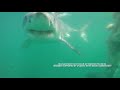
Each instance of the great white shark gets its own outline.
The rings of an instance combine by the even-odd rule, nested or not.
[[[70,33],[73,32],[80,31],[72,28],[68,25],[63,22],[60,18],[61,17],[68,15],[67,13],[63,13],[47,12],[30,12],[28,13],[24,16],[24,20],[23,25],[25,31],[27,35],[27,38],[23,44],[23,47],[29,47],[32,41],[34,40],[51,41],[61,41],[65,43],[69,48],[79,55],[80,55],[80,51],[77,49],[66,40],[66,38],[69,38],[70,37]],[[83,29],[82,32],[83,34]]]

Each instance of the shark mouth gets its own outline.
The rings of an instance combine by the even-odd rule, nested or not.
[[[31,29],[27,31],[29,32],[29,33],[36,36],[46,36],[50,35],[54,33],[54,30],[38,30],[40,31]]]

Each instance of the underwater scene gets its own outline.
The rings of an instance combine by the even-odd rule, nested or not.
[[[0,78],[120,78],[120,66],[119,68],[120,54],[120,13],[118,12],[0,12]]]

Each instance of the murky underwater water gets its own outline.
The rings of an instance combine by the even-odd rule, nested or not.
[[[78,48],[81,54],[80,56],[78,55],[69,48],[63,43],[58,41],[57,43],[46,43],[42,44],[38,42],[34,43],[34,42],[31,44],[29,48],[22,48],[21,46],[25,39],[25,33],[22,26],[23,19],[24,15],[28,12],[0,12],[0,77],[3,78],[3,77],[8,78],[82,78],[91,77],[95,77],[97,76],[91,74],[91,76],[88,74],[92,72],[96,74],[99,73],[104,72],[105,68],[103,66],[102,68],[98,67],[54,67],[55,64],[62,63],[106,63],[108,59],[107,45],[106,41],[109,35],[109,33],[105,28],[108,24],[112,22],[112,13],[110,12],[70,12],[70,16],[63,17],[62,20],[66,23],[72,27],[79,29],[85,24],[89,23],[90,21],[90,24],[87,29],[88,41],[89,42],[86,42],[80,38],[80,37],[79,33],[73,32],[69,41],[69,42],[77,48]]]

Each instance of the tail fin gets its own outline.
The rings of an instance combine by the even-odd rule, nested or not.
[[[86,42],[88,42],[88,38],[87,31],[88,28],[91,23],[92,22],[89,22],[83,26],[78,30],[79,29],[74,29],[70,31],[78,32],[81,38]]]
[[[79,31],[80,35],[81,38],[86,42],[88,42],[88,39],[87,30],[89,26],[89,24],[92,22],[90,22],[86,24],[82,27],[81,28]]]

